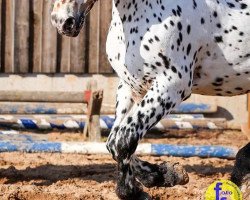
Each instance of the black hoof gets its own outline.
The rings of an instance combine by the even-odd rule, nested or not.
[[[173,164],[165,162],[166,163],[161,164],[160,167],[160,168],[164,175],[165,183],[164,187],[179,185],[184,185],[188,183],[189,181],[189,177],[187,173],[183,167],[178,163]]]
[[[187,173],[181,165],[177,163],[173,164],[169,162],[165,162],[160,165],[155,165],[148,163],[144,163],[148,166],[143,166],[150,168],[150,171],[146,170],[142,171],[136,171],[135,176],[136,174],[136,177],[144,186],[149,188],[154,187],[172,187],[176,185],[184,185],[188,183],[189,182],[189,178]]]
[[[134,181],[132,185],[131,183],[126,185],[124,181],[120,182],[121,181],[118,181],[116,191],[117,196],[122,200],[138,200],[140,196],[141,198],[142,193],[144,193],[141,186],[139,182]]]
[[[139,195],[137,200],[151,200],[153,199],[149,196],[150,195],[145,192],[141,192]]]
[[[141,187],[137,187],[139,186],[133,188],[133,190],[127,188],[123,188],[119,186],[117,186],[116,191],[116,193],[119,198],[119,199],[124,200],[152,200],[152,198],[148,195],[150,194],[148,194],[141,189]]]

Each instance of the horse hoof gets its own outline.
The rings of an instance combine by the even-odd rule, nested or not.
[[[169,162],[165,162],[160,165],[160,170],[163,174],[164,178],[164,186],[167,187],[171,187],[177,185],[184,185],[188,183],[189,181],[189,177],[187,173],[183,167],[178,163],[175,163],[173,164]]]
[[[171,187],[177,185],[183,185],[188,183],[189,179],[188,175],[182,166],[177,163],[173,164],[169,162],[165,162],[159,165],[153,164],[152,164],[145,162],[145,166],[151,170],[141,170],[135,171],[136,178],[146,187],[150,188],[155,187]]]
[[[135,200],[152,200],[152,199],[148,193],[142,191],[139,195],[137,199]]]
[[[138,200],[141,195],[142,194],[144,193],[142,189],[142,187],[140,183],[136,181],[135,180],[132,184],[126,185],[128,184],[124,184],[124,181],[119,181],[119,179],[117,185],[116,189],[116,193],[119,199],[124,200]]]

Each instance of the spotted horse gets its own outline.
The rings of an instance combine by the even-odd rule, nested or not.
[[[120,82],[117,90],[116,119],[115,123],[107,142],[107,148],[118,164],[118,180],[116,192],[120,199],[151,199],[141,190],[141,184],[147,187],[171,187],[178,184],[187,184],[188,176],[184,169],[178,164],[165,163],[157,165],[143,161],[134,155],[139,142],[150,128],[154,126],[159,120],[167,115],[183,101],[193,93],[205,95],[224,96],[233,96],[248,93],[250,89],[250,0],[245,0],[113,0],[112,19],[107,39],[106,50],[110,63],[120,78]],[[97,0],[54,0],[51,16],[53,25],[58,29],[59,33],[72,37],[76,37],[83,26],[87,15]],[[243,174],[237,174],[237,170],[244,165],[236,163],[233,178],[235,182],[243,180]],[[249,156],[244,156],[243,163],[249,161]],[[238,160],[243,160],[240,153]]]

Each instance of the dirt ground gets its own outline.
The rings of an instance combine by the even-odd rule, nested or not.
[[[116,175],[116,167],[115,163],[109,155],[88,155],[66,154],[47,154],[41,153],[37,154],[17,153],[0,153],[0,200],[98,200],[116,200],[117,198],[114,192]],[[178,162],[182,164],[188,172],[190,177],[190,182],[184,186],[176,186],[172,188],[160,188],[144,189],[156,200],[199,200],[203,200],[206,188],[214,181],[220,179],[229,179],[234,161],[225,159],[209,158],[203,159],[195,157],[191,158],[178,158],[162,156],[161,157],[149,156],[142,156],[143,159],[153,163],[159,163],[166,161]],[[205,144],[224,145],[238,147],[244,146],[247,142],[246,138],[241,132],[233,131],[211,131],[207,132],[196,131],[188,133],[177,131],[171,133],[148,135],[144,142],[179,144]],[[57,140],[76,141],[82,137],[78,134],[73,135],[65,133],[62,134],[56,133],[49,134],[50,140]]]

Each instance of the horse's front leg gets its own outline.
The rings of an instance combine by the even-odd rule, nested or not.
[[[124,118],[120,124],[116,129],[116,133],[109,141],[108,146],[111,151],[116,159],[118,163],[118,174],[117,195],[122,199],[138,199],[141,193],[140,187],[136,179],[133,164],[133,155],[135,152],[139,141],[142,139],[146,132],[148,130],[156,124],[161,118],[165,116],[174,108],[179,105],[185,95],[190,95],[190,88],[184,87],[189,84],[185,84],[179,79],[174,79],[176,74],[172,74],[173,79],[169,79],[163,74],[156,79],[150,89],[139,104],[134,107]],[[168,185],[172,186],[176,184],[176,179],[170,179]],[[175,80],[174,82],[170,80]]]
[[[116,138],[116,135],[119,129],[119,126],[122,121],[124,118],[130,111],[134,104],[134,102],[132,98],[132,92],[130,87],[126,84],[125,84],[123,80],[120,80],[117,90],[116,97],[116,108],[115,121],[109,136],[107,142],[107,148],[112,155],[115,160],[117,160],[116,156],[117,154],[116,149],[111,147],[114,146],[114,138]]]
[[[120,82],[118,86],[116,100],[116,116],[115,121],[107,141],[107,148],[112,155],[114,159],[114,160],[118,161],[118,154],[116,146],[116,138],[118,138],[117,134],[118,134],[120,127],[121,123],[128,113],[132,112],[132,108],[136,107],[132,98],[132,91],[129,85],[125,84],[123,80],[120,80]],[[126,193],[128,197],[129,196],[133,196],[134,195],[129,195],[129,193],[139,193],[140,189],[139,184],[136,184],[136,183],[135,179],[131,179],[130,182],[132,181],[131,187],[124,187],[124,189],[123,193]],[[124,166],[118,165],[118,169],[123,168],[122,172],[123,171],[131,170],[129,165]],[[134,187],[135,183],[138,187]],[[122,195],[118,195],[119,197],[124,196]],[[120,172],[117,176],[119,177]]]

